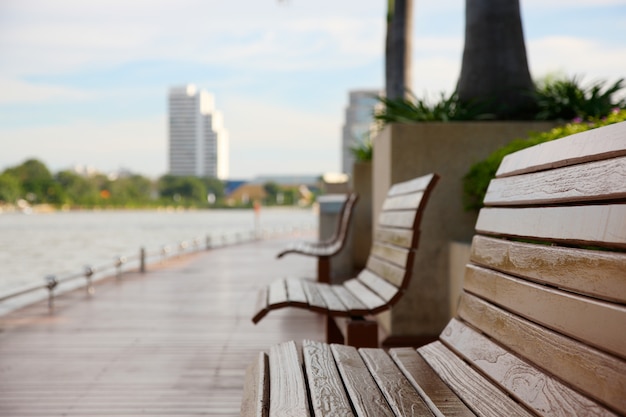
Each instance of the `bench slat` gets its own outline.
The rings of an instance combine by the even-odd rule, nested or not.
[[[321,283],[316,285],[319,293],[327,307],[331,312],[346,312],[346,306],[342,302],[340,298],[338,297],[329,284]]]
[[[393,246],[384,245],[378,244],[376,241],[372,246],[371,252],[370,256],[375,256],[388,262],[390,262],[402,267],[406,266],[409,260],[410,251],[406,249]]]
[[[257,295],[257,299],[256,303],[255,312],[256,312],[253,317],[252,320],[255,324],[263,318],[269,311],[268,301],[268,297],[269,287],[264,285],[259,291]]]
[[[303,353],[311,403],[315,416],[353,416],[352,409],[345,390],[341,380],[329,345],[323,343],[306,340],[303,343]]]
[[[302,286],[306,295],[309,308],[314,311],[324,312],[327,310],[327,306],[323,298],[320,293],[317,285],[313,282],[306,280],[302,280]]]
[[[561,291],[545,286],[532,283],[473,265],[468,265],[466,269],[464,289],[476,295],[537,323],[601,349],[626,358],[626,307],[594,300],[589,298]]]
[[[287,294],[287,290],[284,278],[273,282],[269,285],[268,300],[268,304],[273,305],[276,307],[283,306],[287,306],[289,300]]]
[[[417,193],[406,194],[402,195],[392,196],[386,199],[383,205],[382,210],[384,212],[388,211],[399,210],[414,209],[419,206],[425,192],[415,192]]]
[[[358,276],[357,279],[363,283],[368,287],[375,292],[382,298],[387,302],[390,302],[393,298],[397,296],[399,292],[399,288],[393,285],[384,279],[378,276],[365,268]]]
[[[406,269],[404,268],[388,262],[383,259],[373,257],[369,257],[367,264],[367,269],[384,279],[396,287],[401,287],[409,282],[405,282],[406,276]]]
[[[270,380],[270,415],[283,416],[309,416],[309,405],[305,381],[302,369],[302,363],[300,354],[297,349],[295,342],[291,341],[276,345],[273,345],[270,349],[269,358]],[[281,393],[277,396],[273,393]]]
[[[414,348],[396,348],[390,350],[390,355],[397,365],[419,394],[433,411],[438,410],[441,415],[449,417],[471,417],[475,415],[441,379],[416,351]]]
[[[394,413],[390,409],[388,404],[358,352],[356,348],[349,346],[332,344],[331,349],[344,384],[355,410],[358,416],[370,416],[393,417]]]
[[[563,203],[574,201],[595,201],[622,198],[626,197],[626,157],[612,159],[553,170],[491,180],[484,201],[485,206],[498,205],[529,205]]]
[[[336,285],[332,287],[332,288],[336,295],[349,310],[351,315],[364,315],[368,314],[368,310],[366,306],[358,299],[347,289],[341,285]]]
[[[359,352],[368,368],[391,407],[396,414],[401,416],[424,415],[430,415],[431,411],[408,380],[404,376],[398,367],[396,367],[393,361],[383,349],[361,348]]]
[[[246,377],[244,383],[244,395],[241,406],[241,417],[267,417],[269,412],[269,377],[268,373],[269,369],[267,353],[260,352],[257,360],[252,363],[246,370]]]
[[[566,138],[544,143],[506,156],[503,160],[497,172],[498,177],[543,170],[592,161],[626,155],[626,126],[623,122],[598,129],[594,129],[572,135]]]
[[[617,253],[522,243],[480,236],[474,236],[471,252],[471,262],[505,273],[526,278],[576,292],[611,301],[626,303],[626,253]]]
[[[598,205],[566,207],[518,208],[483,208],[480,212],[475,229],[481,233],[518,237],[544,239],[571,243],[621,248],[626,248],[626,205]]]
[[[356,279],[352,279],[347,281],[343,284],[345,288],[351,292],[360,302],[367,306],[370,312],[376,311],[380,308],[384,307],[387,303],[375,293],[361,283]]]
[[[446,383],[477,415],[494,417],[507,416],[520,416],[529,417],[533,416],[490,381],[471,368],[462,360],[440,342],[434,342],[418,349],[418,351],[426,361]]]
[[[578,393],[544,372],[506,350],[457,320],[453,319],[448,324],[442,335],[442,340],[452,349],[502,388],[528,407],[545,416],[587,415],[592,416],[616,416],[612,412]]]
[[[391,227],[408,229],[412,228],[415,221],[416,215],[416,210],[405,210],[401,211],[389,211],[380,213],[378,224],[385,227]]]
[[[461,299],[458,312],[460,317],[499,343],[506,346],[518,355],[523,357],[568,383],[576,389],[626,415],[626,398],[623,394],[626,386],[626,362],[596,349],[591,348],[579,342],[514,315],[469,294],[465,293]],[[447,337],[445,330],[441,337]],[[496,322],[499,326],[492,326]]]
[[[387,228],[377,225],[374,235],[373,240],[382,244],[392,245],[407,248],[411,248],[413,244],[414,235],[419,235],[419,232],[412,229],[407,229]]]
[[[286,284],[289,303],[292,306],[300,306],[304,307],[308,305],[306,295],[304,290],[302,286],[302,280],[298,279],[286,279]]]
[[[433,180],[435,180],[437,176],[434,174],[429,174],[414,179],[395,184],[391,187],[388,193],[388,196],[392,196],[430,189],[434,186]]]

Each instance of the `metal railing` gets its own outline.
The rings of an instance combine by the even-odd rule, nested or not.
[[[201,251],[276,237],[284,234],[311,229],[310,225],[299,227],[288,227],[241,232],[237,232],[215,236],[207,235],[204,239],[199,237],[162,246],[157,250],[148,251],[142,246],[135,255],[116,256],[113,261],[97,266],[85,265],[82,271],[61,277],[51,274],[45,276],[43,284],[28,286],[0,296],[0,303],[18,297],[44,290],[48,290],[48,305],[50,310],[54,310],[54,301],[55,291],[60,285],[81,279],[85,279],[85,290],[90,297],[95,294],[94,282],[97,276],[101,279],[112,276],[121,281],[124,270],[129,271],[131,266],[135,266],[134,270],[144,274],[147,270],[147,266],[152,262],[164,262],[169,259]]]

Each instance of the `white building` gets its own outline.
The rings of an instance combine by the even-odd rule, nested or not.
[[[353,90],[349,92],[349,103],[345,113],[345,123],[343,127],[342,142],[342,172],[348,174],[352,174],[352,169],[355,159],[350,149],[359,143],[365,140],[369,140],[369,135],[374,129],[375,125],[373,115],[376,108],[380,106],[380,101],[376,98],[383,93],[378,90]]]
[[[204,90],[198,90],[193,84],[180,87],[174,87],[169,90],[168,104],[169,108],[169,173],[173,175],[188,176],[227,178],[229,169],[228,162],[228,133],[223,124],[223,115],[215,109],[213,96]]]

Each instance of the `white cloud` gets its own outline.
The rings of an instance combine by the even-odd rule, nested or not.
[[[35,84],[8,78],[0,78],[0,90],[2,93],[0,96],[0,104],[12,103],[33,103],[44,102],[54,100],[83,100],[88,97],[88,93],[76,89],[68,88],[45,84]]]

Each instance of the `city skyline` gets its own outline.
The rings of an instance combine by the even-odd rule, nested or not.
[[[124,168],[153,178],[167,173],[167,91],[170,86],[192,83],[214,93],[230,135],[230,178],[250,178],[264,174],[305,174],[341,171],[341,138],[349,90],[383,89],[385,2],[380,0],[346,0],[341,2],[294,0],[288,2],[248,0],[237,3],[189,0],[123,1],[27,0],[2,2],[0,12],[0,171],[33,157],[42,160],[53,172],[81,164],[106,172]],[[535,79],[557,72],[580,77],[586,82],[617,79],[626,76],[626,0],[582,0],[574,3],[563,0],[521,0],[522,14],[531,73]],[[435,2],[415,2],[413,34],[413,92],[436,100],[441,92],[451,93],[459,76],[464,32],[464,0],[443,0]]]

